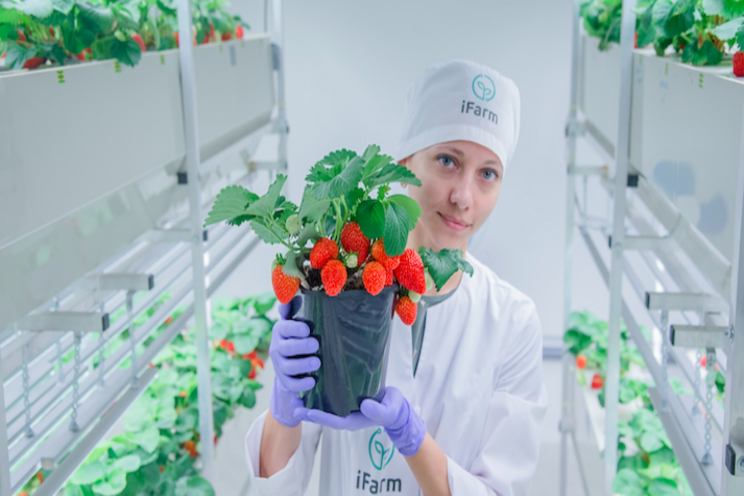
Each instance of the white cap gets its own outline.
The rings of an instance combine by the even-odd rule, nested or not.
[[[513,154],[518,140],[520,120],[520,98],[518,89],[512,80],[485,66],[466,60],[455,60],[431,66],[409,87],[407,97],[407,109],[402,136],[396,159],[400,160],[433,145],[450,141],[463,140],[474,142],[492,150],[500,159],[505,170]]]

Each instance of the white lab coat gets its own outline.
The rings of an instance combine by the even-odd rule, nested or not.
[[[386,384],[398,387],[426,424],[428,432],[447,456],[449,486],[453,496],[497,495],[502,496],[527,496],[538,459],[542,420],[548,403],[542,376],[542,343],[541,328],[533,301],[496,276],[489,268],[467,255],[474,269],[474,276],[463,275],[460,285],[449,299],[428,310],[425,332],[417,374],[413,377],[411,331],[395,316]],[[246,455],[253,495],[300,495],[304,493],[311,474],[318,442],[322,439],[320,494],[334,496],[388,493],[419,495],[420,489],[403,456],[396,451],[383,429],[371,428],[354,432],[334,430],[303,421],[301,443],[285,468],[269,478],[258,478],[260,445],[265,417],[265,412],[252,426],[245,439]]]

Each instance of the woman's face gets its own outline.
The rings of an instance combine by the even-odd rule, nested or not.
[[[409,194],[422,207],[422,214],[409,239],[412,245],[430,247],[436,250],[447,248],[465,249],[469,238],[481,227],[492,211],[498,199],[503,175],[503,167],[499,158],[494,152],[478,144],[467,141],[452,141],[431,146],[401,161],[407,167],[422,181],[422,187],[409,186]]]

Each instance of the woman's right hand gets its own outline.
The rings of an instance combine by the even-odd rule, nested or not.
[[[280,305],[279,310],[281,319],[274,324],[269,352],[275,371],[275,378],[270,403],[271,414],[276,421],[288,427],[296,427],[301,421],[293,416],[294,410],[303,405],[298,393],[310,390],[315,384],[315,378],[307,376],[296,377],[319,370],[321,363],[317,356],[307,356],[316,352],[319,348],[318,340],[310,336],[310,328],[306,323],[292,319],[302,307],[302,298],[297,296],[287,304]]]

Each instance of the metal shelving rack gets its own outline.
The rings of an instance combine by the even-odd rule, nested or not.
[[[567,461],[570,448],[575,449],[585,493],[610,496],[617,465],[620,322],[622,318],[647,367],[655,386],[649,388],[650,399],[672,444],[676,456],[695,495],[728,496],[744,494],[744,362],[744,220],[744,146],[740,156],[733,257],[730,263],[686,220],[660,190],[629,164],[633,129],[631,116],[634,67],[635,0],[624,0],[622,8],[617,135],[613,151],[580,109],[582,45],[578,2],[574,2],[573,23],[571,105],[566,129],[567,149],[566,273],[564,310],[566,330],[571,309],[573,235],[577,229],[610,292],[603,461],[601,488],[588,482],[587,457],[581,454],[576,440],[576,381],[573,358],[566,352],[563,362],[563,397],[561,417],[561,495],[567,492]],[[611,206],[603,227],[598,232],[590,227],[587,188],[589,177],[596,179]],[[725,404],[723,408],[711,399],[711,384],[701,380],[699,369],[688,357],[695,352],[696,364],[705,354],[711,378],[717,365],[726,373]],[[599,166],[579,166],[576,149],[581,138],[607,162]],[[694,388],[693,397],[675,395],[668,382],[674,376],[684,379]],[[649,343],[638,322],[650,320],[656,328]],[[577,194],[576,177],[583,178],[583,195]]]
[[[0,333],[0,371],[4,387],[0,387],[0,412],[5,412],[0,423],[0,496],[13,496],[41,467],[54,470],[35,493],[42,496],[55,495],[110,429],[153,380],[158,370],[147,365],[193,319],[196,327],[200,430],[204,439],[212,439],[212,416],[209,350],[206,315],[208,299],[260,241],[253,233],[222,226],[201,229],[204,216],[220,189],[229,184],[254,185],[263,178],[256,173],[263,169],[270,180],[275,172],[287,172],[286,136],[288,132],[284,106],[284,70],[282,62],[282,0],[271,0],[274,20],[271,46],[276,94],[274,115],[270,122],[201,162],[198,136],[197,97],[193,47],[186,43],[180,50],[180,77],[186,141],[186,165],[178,180],[188,189],[188,207],[172,208],[160,222],[160,227],[148,231],[97,268]],[[263,135],[278,134],[277,161],[259,162],[252,160]],[[190,0],[178,0],[179,31],[191,32]],[[214,454],[211,442],[202,445],[202,475],[211,481]],[[146,346],[146,342],[178,308],[184,310]],[[147,319],[136,326],[133,322],[159,301],[161,306]],[[129,339],[115,346],[123,332],[129,331]]]

